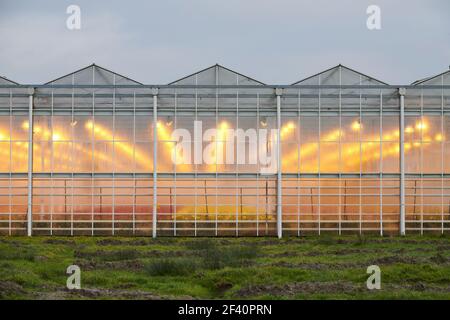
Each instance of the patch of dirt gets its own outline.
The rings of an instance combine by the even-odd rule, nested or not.
[[[267,255],[270,256],[272,258],[292,257],[303,256],[304,256],[308,254],[308,252],[294,251],[285,251],[283,252],[271,254]]]
[[[113,251],[113,250],[109,251],[103,250],[89,251],[85,251],[75,250],[74,255],[77,258],[94,259],[96,258],[108,260],[128,260],[137,258],[141,253],[136,250],[131,249],[129,250],[117,250]]]
[[[104,238],[106,239],[101,239],[96,241],[96,244],[100,246],[144,246],[154,244],[156,243],[143,239],[123,240],[111,238]]]
[[[133,240],[128,242],[127,244],[128,244],[132,246],[142,246],[149,245],[152,243],[144,239],[135,239]]]
[[[404,244],[427,245],[442,245],[443,241],[449,241],[446,239],[404,239],[396,237],[390,237],[388,238],[373,238],[367,239],[367,243],[383,243],[387,244],[394,243]]]
[[[75,260],[74,264],[79,266],[81,270],[86,271],[102,269],[113,270],[123,270],[138,271],[143,269],[144,265],[141,261],[137,260],[132,260],[110,261],[106,261],[84,260]]]
[[[304,256],[310,257],[314,257],[324,255],[325,253],[321,251],[317,251],[311,250],[311,251],[304,253]]]
[[[338,256],[354,254],[378,253],[385,252],[381,249],[360,249],[345,248],[341,249],[328,251],[322,251],[312,250],[308,252],[303,253],[304,256],[311,257],[330,255],[338,255]]]
[[[23,246],[23,243],[16,240],[11,240],[8,238],[0,238],[0,243],[2,243],[15,246],[17,247],[19,246]]]
[[[336,250],[328,251],[312,251],[301,253],[301,254],[293,252],[292,256],[297,256],[301,255],[315,257],[313,256],[330,255],[336,255],[338,256],[356,254],[378,254],[382,253],[386,254],[388,251],[387,249],[377,248],[369,248],[365,249],[361,248],[344,248]],[[428,248],[416,247],[418,248],[402,248],[389,251],[393,254],[405,254],[409,252],[428,252],[431,250]],[[283,255],[279,254],[280,257],[285,256],[290,256],[283,253]],[[274,256],[276,255],[271,255]]]
[[[216,282],[215,287],[216,291],[219,296],[223,296],[225,293],[227,291],[233,287],[233,284],[229,282],[225,281],[221,281],[217,283]]]
[[[143,251],[132,249],[125,250],[107,250],[87,251],[75,250],[74,254],[75,258],[84,259],[111,260],[109,261],[128,260],[132,260],[140,258],[153,257],[162,257],[166,258],[173,257],[180,257],[189,255],[190,253],[186,251],[178,250],[170,250],[166,251],[154,250]]]
[[[300,294],[334,294],[341,293],[354,295],[363,292],[367,290],[364,285],[360,286],[349,282],[300,282],[281,285],[252,285],[241,289],[236,292],[234,296],[243,298],[269,295],[290,297]],[[190,296],[181,296],[177,297],[156,295],[142,290],[125,290],[133,287],[133,284],[124,284],[114,289],[106,289],[90,288],[78,290],[56,289],[52,291],[37,292],[32,296],[36,299],[45,300],[60,300],[81,298],[88,299],[119,299],[142,300],[151,300],[174,299],[192,300],[194,298]],[[419,282],[411,285],[404,285],[392,284],[382,285],[382,290],[389,291],[406,290],[420,292],[447,293],[450,291],[450,286],[440,287]],[[231,288],[232,284],[224,283],[217,286],[217,289],[222,289],[223,293]]]
[[[130,289],[136,287],[136,284],[134,283],[120,283],[116,285],[114,285],[114,289]]]
[[[346,249],[335,250],[326,252],[326,254],[342,256],[343,255],[361,254],[380,253],[385,252],[384,250],[380,249],[360,249],[344,248]]]
[[[58,239],[54,239],[50,238],[43,241],[44,244],[50,244],[63,245],[67,245],[72,246],[76,245],[76,242],[73,240]]]
[[[101,239],[96,241],[96,244],[102,246],[107,246],[111,245],[113,246],[120,245],[124,245],[128,244],[128,241],[124,241],[117,239],[111,238],[107,238],[105,239]]]
[[[356,286],[355,284],[348,282],[298,282],[296,283],[292,283],[281,285],[254,285],[243,288],[239,290],[234,294],[238,297],[250,297],[266,295],[281,296],[292,296],[300,294],[335,293],[352,293],[361,292],[364,288],[361,286]]]
[[[341,256],[349,254],[370,253],[379,253],[386,252],[382,249],[361,249],[343,248],[345,249],[341,249],[329,251],[321,251],[313,250],[306,252],[301,253],[302,256],[309,257],[315,257],[328,255],[332,255]],[[301,254],[296,254],[292,254],[292,256],[299,256]],[[284,255],[287,256],[289,255]]]
[[[35,256],[34,259],[35,262],[44,262],[48,260],[48,257],[39,255],[37,256]]]
[[[170,299],[170,297],[167,297],[153,294],[149,292],[137,290],[110,289],[86,288],[87,289],[74,290],[62,289],[58,289],[53,291],[47,292],[38,292],[34,295],[36,299],[45,300],[61,300],[78,298],[89,299],[118,299],[141,300],[153,300]],[[183,299],[189,299],[189,297],[183,297]]]
[[[331,237],[325,236],[324,236],[314,240],[316,241],[312,242],[317,245],[324,246],[331,246],[344,244],[348,245],[349,244],[356,244],[358,240],[354,239],[336,239]]]
[[[436,249],[436,250],[441,251],[450,251],[450,245],[439,245],[441,246],[437,246]]]
[[[450,256],[444,256],[442,253],[438,252],[438,253],[430,258],[430,261],[437,264],[443,264],[450,263]]]
[[[21,295],[25,294],[25,291],[21,285],[15,282],[11,281],[0,281],[0,299],[4,299],[8,297],[17,295]]]
[[[80,296],[87,298],[93,299],[105,297],[117,299],[122,299],[143,300],[160,300],[164,297],[157,295],[155,295],[149,292],[133,290],[129,290],[97,289],[81,289],[79,290],[71,290],[70,293],[71,295]]]
[[[280,262],[276,262],[278,263],[270,264],[269,266],[298,269],[313,270],[337,270],[364,267],[360,264],[356,263],[343,263],[335,264],[313,263],[300,263]]]
[[[382,266],[402,263],[405,264],[417,264],[425,262],[417,258],[401,256],[386,256],[367,261],[357,262],[330,263],[294,263],[283,261],[278,262],[267,265],[272,266],[286,268],[304,269],[309,270],[340,270],[347,269],[366,268],[370,265],[373,264]],[[439,257],[435,256],[436,259],[443,259],[443,257]],[[445,260],[446,263],[449,260]]]
[[[173,257],[178,257],[187,256],[191,254],[190,252],[181,250],[157,251],[159,250],[149,250],[151,251],[146,251],[145,254],[146,257],[168,257],[166,258]]]
[[[417,282],[419,283],[411,284],[401,284],[403,285],[395,284],[389,284],[383,285],[382,283],[382,289],[386,290],[387,291],[402,290],[413,291],[423,292],[438,293],[446,293],[450,292],[450,286],[442,287],[428,284],[421,282]]]
[[[417,258],[410,257],[406,256],[385,256],[387,257],[382,257],[374,259],[375,260],[367,261],[369,262],[376,265],[386,265],[402,263],[407,264],[418,264],[422,262],[422,261]]]
[[[231,245],[236,244],[234,245],[245,246],[249,246],[254,245],[257,243],[258,246],[277,246],[281,245],[287,241],[283,240],[273,239],[275,240],[268,239],[264,239],[266,240],[260,240],[256,242],[254,241],[241,241],[237,242],[231,241],[228,243]]]
[[[301,256],[301,255],[309,257],[321,256],[330,255],[339,255],[337,256],[356,254],[360,254],[381,253],[386,251],[382,249],[364,249],[342,248],[344,249],[340,249],[328,251],[321,251],[313,250],[306,252],[299,252],[291,251],[289,256],[288,252],[285,252],[281,254],[277,254],[271,255],[272,257],[277,256],[281,257],[286,256],[284,257],[291,256]]]

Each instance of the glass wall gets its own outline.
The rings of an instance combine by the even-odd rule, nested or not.
[[[28,185],[27,181],[28,163],[28,128],[25,123],[28,118],[28,111],[29,101],[26,89],[20,88],[0,88],[0,194],[0,234],[9,235],[23,234],[26,233],[26,222]],[[0,81],[0,84],[12,84],[7,83]]]
[[[76,234],[95,235],[125,234],[150,235],[152,231],[153,165],[153,96],[146,91],[139,89],[97,89],[93,90],[39,89],[34,102],[33,133],[33,233],[38,234],[51,234],[72,235]]]
[[[276,174],[264,175],[260,175],[261,165],[255,152],[259,152],[258,146],[263,145],[265,154],[274,156],[275,148],[269,136],[270,129],[276,129],[275,98],[271,89],[196,89],[171,88],[160,90],[160,96],[157,126],[158,142],[157,170],[158,174],[157,190],[158,194],[158,235],[200,236],[259,236],[276,234]],[[257,133],[261,127],[268,133],[260,137]],[[239,139],[235,130],[242,130],[243,136]],[[187,150],[179,146],[187,146]]]
[[[448,148],[449,126],[448,108],[449,104],[448,91],[440,89],[421,89],[409,90],[406,98],[405,115],[405,148],[408,152],[405,171],[406,177],[406,222],[408,231],[422,234],[427,231],[440,231],[448,229],[449,223],[449,213],[450,207],[448,175],[450,162],[449,157],[450,153]],[[443,79],[439,78],[425,82],[424,84],[440,84]]]
[[[282,103],[281,140],[283,181],[282,198],[283,228],[286,234],[299,235],[305,233],[318,233],[330,231],[339,233],[372,232],[381,233],[398,232],[399,212],[399,103],[396,91],[392,89],[364,89],[357,88],[348,90],[330,89],[286,89]]]
[[[36,89],[33,102],[33,125],[29,123],[27,89],[0,88],[0,234],[25,234],[28,193],[28,172],[32,173],[33,234],[58,235],[152,235],[154,211],[157,218],[157,236],[273,236],[277,234],[277,211],[281,214],[283,235],[294,235],[331,233],[398,234],[400,221],[400,101],[397,89],[341,67],[307,79],[294,86],[282,89],[279,131],[277,125],[277,99],[273,88],[219,66],[215,66],[159,89],[155,100],[152,90],[126,78],[97,67],[87,68]],[[419,85],[408,89],[405,98],[404,152],[406,233],[449,232],[450,217],[450,91],[441,87],[428,88]],[[28,169],[29,130],[33,127],[33,167]],[[281,158],[278,169],[278,137]],[[85,89],[78,85],[94,85]],[[157,115],[153,112],[157,100]]]

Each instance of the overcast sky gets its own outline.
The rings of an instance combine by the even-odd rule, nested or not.
[[[450,64],[450,0],[341,0],[276,0],[179,0],[147,1],[115,0],[103,1],[65,0],[47,1],[0,0],[0,74],[21,83],[42,83],[71,72],[94,62],[99,65],[147,84],[163,84],[217,63],[269,84],[289,84],[340,63],[392,84],[407,84],[417,79],[440,73],[448,69]],[[69,31],[66,26],[66,9],[71,3],[81,7],[81,30]],[[373,3],[381,8],[381,30],[371,31],[366,28],[366,9]]]

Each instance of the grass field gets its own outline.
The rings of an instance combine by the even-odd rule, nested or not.
[[[248,299],[252,298],[263,299],[450,299],[450,236],[394,237],[323,236],[315,237],[278,239],[272,238],[163,238],[77,237],[73,238],[53,237],[0,237],[0,299]],[[81,269],[81,290],[66,290],[66,267],[76,263]],[[367,267],[374,264],[381,267],[381,290],[370,290],[366,289]]]

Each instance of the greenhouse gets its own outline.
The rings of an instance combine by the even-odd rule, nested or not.
[[[405,85],[391,85],[344,66],[340,65],[289,85],[268,85],[219,65],[213,66],[165,85],[146,85],[94,64],[43,84],[19,84],[0,76],[0,235],[104,235],[169,236],[299,236],[311,234],[399,234],[448,233],[450,229],[450,71]]]

